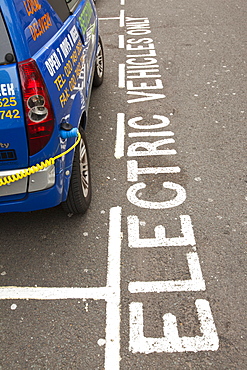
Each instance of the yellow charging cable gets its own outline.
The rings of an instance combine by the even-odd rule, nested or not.
[[[19,173],[14,174],[6,176],[2,178],[0,178],[0,186],[6,185],[22,179],[41,170],[48,167],[49,166],[54,164],[56,159],[60,158],[68,153],[76,147],[80,141],[81,137],[79,130],[76,142],[68,149],[60,154],[56,156],[41,162],[41,163],[32,166],[26,169],[21,170]]]

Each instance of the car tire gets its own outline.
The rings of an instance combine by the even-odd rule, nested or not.
[[[92,192],[91,185],[90,165],[89,160],[88,147],[84,130],[80,127],[81,140],[75,149],[74,159],[73,163],[69,189],[68,194],[66,201],[62,203],[63,208],[67,213],[80,214],[84,214],[87,210],[90,204]]]
[[[100,36],[99,35],[99,39],[97,51],[95,63],[95,68],[93,81],[93,85],[94,87],[98,87],[102,84],[104,77],[104,53],[102,41]]]

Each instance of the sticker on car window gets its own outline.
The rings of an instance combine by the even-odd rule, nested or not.
[[[63,38],[56,50],[53,50],[49,57],[45,61],[44,63],[50,75],[53,79],[53,82],[59,95],[59,101],[62,108],[66,105],[78,83],[78,80],[82,72],[84,64],[83,45],[78,32],[75,26],[73,26],[69,33]]]
[[[90,24],[91,18],[93,14],[93,9],[90,2],[87,0],[87,1],[79,17],[79,21],[83,34],[85,34],[86,33],[88,28]]]
[[[33,20],[28,27],[30,31],[32,37],[34,41],[36,41],[38,37],[39,37],[45,33],[52,25],[52,22],[49,13],[46,13],[41,17],[36,20],[36,19]]]
[[[49,12],[47,12],[44,14],[37,14],[42,8],[42,6],[39,1],[40,0],[24,0],[23,3],[24,8],[28,17],[32,18],[32,20],[28,26],[29,27],[27,27],[30,33],[33,40],[34,42],[48,30],[53,26],[52,21]]]

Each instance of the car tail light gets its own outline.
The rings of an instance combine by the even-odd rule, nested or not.
[[[29,154],[33,155],[43,149],[50,139],[54,129],[54,115],[47,89],[41,74],[34,60],[30,59],[18,64],[20,75],[23,94],[26,118],[29,147]]]

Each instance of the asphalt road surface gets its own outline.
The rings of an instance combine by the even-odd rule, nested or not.
[[[103,369],[108,370],[131,369],[234,369],[247,369],[245,289],[246,265],[246,119],[247,31],[246,27],[247,5],[245,0],[96,0],[105,52],[105,82],[92,93],[87,132],[92,166],[93,197],[90,209],[83,217],[64,214],[61,207],[27,214],[1,214],[0,276],[1,310],[1,369]]]

